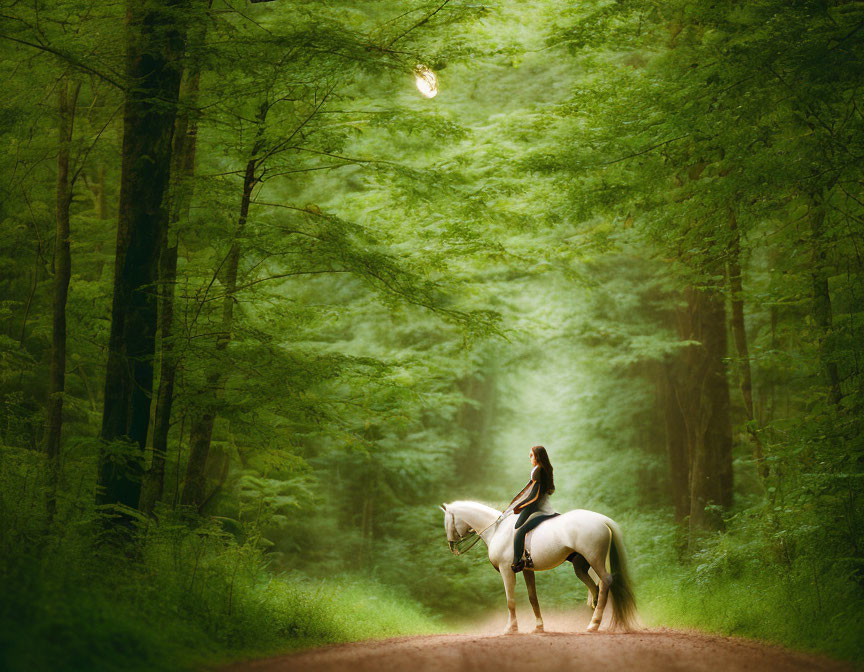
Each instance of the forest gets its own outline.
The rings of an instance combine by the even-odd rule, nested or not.
[[[623,529],[642,623],[754,638],[857,663],[864,661],[864,45],[864,3],[856,0],[527,0],[0,0],[0,72],[6,87],[0,119],[0,667],[7,670],[184,670],[323,644],[406,634],[450,632],[505,607],[500,580],[480,546],[460,558],[449,553],[439,504],[474,499],[503,510],[528,477],[528,448],[544,445],[555,468],[555,510],[590,509],[613,517]],[[538,590],[546,609],[581,609],[587,593],[569,570],[538,574]]]

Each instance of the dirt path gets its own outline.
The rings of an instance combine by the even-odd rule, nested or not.
[[[333,646],[275,658],[236,664],[226,668],[225,672],[401,672],[581,672],[617,672],[621,671],[652,672],[790,672],[804,670],[811,672],[850,672],[852,667],[836,662],[742,639],[668,630],[646,630],[628,634],[603,633],[587,634],[573,626],[583,625],[570,618],[546,618],[546,633],[505,636],[488,632],[495,624],[486,624],[470,634],[406,637]]]

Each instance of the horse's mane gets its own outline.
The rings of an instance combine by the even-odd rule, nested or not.
[[[495,507],[481,502],[469,500],[459,500],[448,503],[446,507],[462,507],[478,509],[482,509],[486,513],[501,513],[501,509]]]

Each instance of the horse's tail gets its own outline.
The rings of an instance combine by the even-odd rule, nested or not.
[[[613,610],[611,624],[612,629],[621,628],[625,630],[631,630],[636,623],[636,601],[627,567],[627,559],[620,529],[614,521],[607,519],[607,524],[611,533],[610,546],[608,558],[611,573],[613,577],[610,589],[613,599]]]

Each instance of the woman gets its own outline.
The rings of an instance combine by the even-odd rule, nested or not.
[[[511,567],[514,572],[518,573],[524,569],[525,563],[522,556],[524,551],[525,537],[529,531],[537,527],[540,523],[556,514],[549,504],[549,495],[553,493],[555,489],[553,476],[553,469],[546,450],[543,446],[533,446],[529,453],[532,466],[531,479],[522,491],[513,499],[505,512],[505,516],[510,510],[519,515],[515,526],[514,549],[514,559]]]

